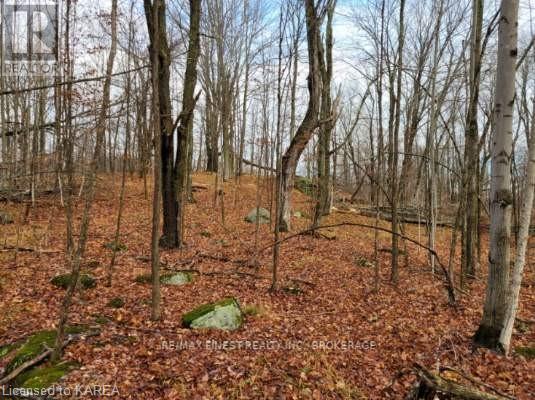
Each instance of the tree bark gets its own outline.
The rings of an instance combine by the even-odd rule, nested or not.
[[[321,79],[319,67],[319,53],[320,39],[319,28],[322,20],[318,17],[316,8],[313,0],[305,0],[308,51],[309,65],[308,85],[309,99],[306,113],[289,146],[282,158],[280,178],[281,204],[278,217],[280,231],[285,232],[291,230],[291,193],[294,184],[295,172],[299,158],[308,143],[319,123],[319,113],[321,94]]]
[[[179,246],[179,237],[177,216],[179,206],[177,188],[178,180],[174,169],[175,157],[173,132],[172,109],[170,95],[170,52],[166,30],[166,10],[165,1],[156,0],[152,5],[150,0],[144,0],[144,6],[150,40],[151,51],[157,51],[158,59],[158,85],[160,129],[160,142],[162,189],[163,221],[163,233],[160,239],[160,246],[167,248],[175,248]],[[158,13],[153,16],[153,12]],[[150,61],[154,65],[154,60]],[[160,6],[155,7],[156,3]]]
[[[478,227],[478,184],[477,180],[478,162],[478,127],[477,123],[481,64],[481,43],[483,12],[483,0],[473,0],[473,9],[470,68],[470,98],[466,120],[465,143],[465,185],[464,189],[465,203],[465,221],[462,236],[462,247],[461,264],[462,272],[461,283],[467,277],[474,276],[476,271],[476,250]]]
[[[394,233],[392,237],[391,280],[396,285],[399,279],[398,260],[398,219],[398,202],[399,198],[398,171],[398,156],[400,117],[401,109],[401,80],[403,68],[404,25],[404,16],[405,0],[400,0],[400,20],[398,50],[397,81],[397,92],[395,99],[396,108],[392,139],[391,172],[391,191],[392,213],[392,230]]]
[[[199,34],[200,30],[201,0],[190,0],[190,15],[189,42],[187,56],[182,103],[182,110],[178,118],[177,133],[177,139],[178,147],[174,170],[177,182],[177,196],[179,203],[179,207],[177,211],[177,220],[179,232],[178,237],[178,246],[182,245],[183,239],[184,205],[187,200],[185,193],[187,185],[190,158],[188,154],[191,150],[188,145],[189,137],[192,132],[194,108],[197,100],[194,93],[197,80],[197,64],[200,52],[200,41]]]
[[[492,144],[491,189],[490,195],[491,205],[490,228],[489,272],[482,320],[473,338],[476,345],[498,350],[503,350],[500,340],[500,335],[503,328],[507,310],[509,281],[510,257],[511,214],[512,204],[511,177],[512,133],[515,91],[515,70],[517,55],[517,46],[518,0],[503,0],[501,4],[499,25],[498,44],[498,52],[494,116],[495,120]]]
[[[512,274],[512,278],[503,327],[499,337],[500,344],[506,354],[509,354],[512,333],[517,312],[522,279],[526,258],[526,251],[529,238],[529,230],[531,219],[535,186],[535,102],[534,102],[532,115],[534,116],[528,141],[529,145],[528,154],[528,164],[522,204],[520,214],[520,226],[518,230],[518,240],[516,246],[516,254]]]
[[[321,53],[320,69],[322,80],[321,108],[320,113],[322,122],[319,129],[318,158],[318,195],[313,224],[318,227],[321,223],[321,218],[330,213],[331,193],[330,187],[331,185],[330,172],[331,174],[330,159],[331,155],[330,148],[332,134],[335,124],[333,117],[332,101],[331,94],[331,82],[333,69],[332,56],[333,38],[332,25],[336,1],[331,1],[327,13],[327,19],[325,43],[325,57]]]

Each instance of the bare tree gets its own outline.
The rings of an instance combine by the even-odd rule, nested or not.
[[[333,61],[332,57],[333,39],[333,20],[336,3],[334,0],[329,2],[327,13],[327,18],[325,38],[325,48],[320,44],[320,64],[319,62],[322,83],[320,116],[321,120],[318,141],[318,196],[313,224],[316,226],[320,225],[322,217],[330,213],[331,201],[331,156],[330,147],[332,138],[332,134],[336,121],[334,117],[331,90],[331,84],[333,72]]]
[[[465,185],[464,189],[465,218],[462,239],[462,255],[461,259],[462,269],[462,283],[465,276],[475,276],[476,250],[478,227],[478,185],[477,178],[479,149],[478,148],[478,127],[477,123],[481,65],[481,51],[483,8],[483,0],[472,0],[472,7],[471,49],[470,64],[469,90],[470,98],[466,120],[464,161],[465,165]]]
[[[61,358],[64,341],[65,329],[72,300],[76,288],[80,273],[80,267],[85,251],[87,241],[91,210],[93,204],[96,175],[98,164],[98,158],[101,153],[102,146],[104,139],[106,127],[106,121],[110,100],[110,95],[111,79],[117,47],[117,0],[112,0],[111,17],[111,45],[106,67],[106,78],[104,82],[102,102],[96,126],[96,141],[90,166],[86,172],[86,184],[84,188],[84,207],[80,227],[79,238],[77,246],[71,261],[71,276],[70,283],[62,303],[60,312],[54,351],[53,359],[57,360]]]
[[[163,219],[163,234],[160,240],[160,246],[167,248],[174,248],[179,247],[178,215],[179,203],[177,186],[178,180],[176,175],[174,141],[173,133],[174,129],[172,118],[172,110],[170,94],[170,71],[171,55],[168,43],[166,21],[166,9],[165,0],[156,0],[152,2],[148,0],[144,0],[144,6],[150,41],[151,51],[157,51],[158,58],[157,91],[159,98],[160,120],[159,125],[161,146],[155,150],[161,152],[161,165]],[[154,60],[151,59],[151,63],[154,69]],[[154,46],[157,41],[158,47]]]
[[[398,212],[399,189],[398,174],[399,134],[400,124],[402,83],[404,38],[405,34],[404,27],[405,0],[401,0],[399,7],[399,32],[397,56],[397,64],[396,68],[397,72],[396,94],[394,96],[394,87],[391,88],[391,99],[393,103],[390,110],[395,109],[391,113],[391,117],[393,112],[394,118],[391,134],[391,156],[390,174],[391,180],[392,228],[392,238],[391,281],[396,285],[399,279],[398,262],[398,234],[399,229]],[[392,78],[391,84],[394,83]]]
[[[186,154],[192,152],[188,145],[189,138],[192,134],[194,109],[198,98],[194,93],[197,80],[197,66],[200,50],[200,41],[199,36],[200,28],[201,6],[201,0],[190,0],[190,15],[189,38],[186,67],[184,78],[184,88],[182,96],[182,110],[175,123],[177,127],[177,134],[178,146],[174,169],[177,181],[177,186],[179,205],[177,215],[179,231],[179,243],[181,246],[183,239],[184,207],[186,199],[184,194],[186,190],[188,177],[190,169],[190,158]]]

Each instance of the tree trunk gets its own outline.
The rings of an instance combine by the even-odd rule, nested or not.
[[[321,22],[317,15],[317,12],[313,0],[305,0],[309,66],[308,85],[309,98],[307,110],[303,119],[282,159],[280,176],[281,204],[278,217],[280,231],[285,232],[289,231],[291,227],[291,194],[294,184],[295,171],[300,157],[318,125],[319,121],[319,110],[321,95],[321,79],[319,67],[319,53],[320,41],[319,26]]]
[[[200,51],[200,41],[199,36],[200,26],[201,0],[190,0],[190,19],[189,44],[188,48],[186,69],[184,77],[184,86],[182,102],[182,110],[178,118],[177,133],[177,139],[178,147],[174,170],[177,182],[177,195],[180,206],[177,211],[177,220],[179,232],[178,241],[178,246],[182,246],[183,236],[183,231],[184,205],[187,200],[185,193],[187,185],[190,158],[188,153],[193,150],[188,148],[188,143],[191,132],[192,134],[194,108],[196,104],[196,100],[194,92],[197,80],[197,63]]]
[[[465,143],[465,185],[464,189],[465,203],[465,224],[462,236],[462,253],[461,257],[462,283],[466,277],[470,277],[475,275],[478,214],[478,184],[477,180],[478,162],[478,127],[477,123],[481,64],[481,42],[483,11],[483,0],[473,0],[473,10],[471,48],[470,69],[470,98],[466,120]]]
[[[505,318],[499,341],[501,346],[506,354],[509,353],[511,338],[518,307],[519,297],[526,258],[526,250],[529,238],[529,230],[531,219],[535,186],[535,102],[534,102],[532,115],[534,116],[528,141],[529,142],[528,157],[528,164],[522,204],[520,214],[520,225],[518,231],[518,239],[516,245],[516,254],[512,274],[512,280],[506,308]]]
[[[503,0],[501,4],[499,26],[496,86],[494,112],[495,122],[492,143],[491,187],[490,197],[491,201],[490,230],[489,271],[483,315],[480,325],[474,337],[474,344],[497,350],[503,350],[500,341],[500,337],[507,311],[509,280],[510,256],[511,212],[512,205],[511,178],[512,131],[515,93],[515,71],[517,55],[517,46],[518,0]]]
[[[207,160],[206,168],[208,172],[218,172],[218,125],[217,116],[211,95],[209,91],[206,91],[205,100],[205,140]]]
[[[397,77],[397,95],[395,96],[396,108],[392,139],[391,184],[392,218],[392,229],[393,233],[392,238],[391,278],[391,281],[396,285],[399,279],[398,262],[398,202],[399,198],[398,194],[399,190],[398,183],[398,157],[399,133],[401,106],[401,81],[403,66],[404,23],[404,14],[405,0],[400,0],[400,22],[399,33],[398,54]]]
[[[322,95],[320,117],[322,121],[319,132],[318,155],[318,195],[313,224],[318,227],[321,223],[321,218],[330,213],[331,193],[330,188],[331,184],[330,173],[331,173],[330,162],[330,148],[332,132],[334,128],[335,122],[332,118],[331,82],[333,69],[332,56],[333,39],[332,24],[336,1],[330,2],[327,14],[327,20],[325,44],[325,57],[321,53],[320,66],[320,70],[322,78]]]
[[[174,165],[175,156],[173,134],[172,109],[170,95],[170,50],[168,44],[166,29],[166,10],[165,1],[154,0],[160,7],[154,7],[149,0],[144,1],[151,50],[158,42],[158,46],[154,51],[158,52],[158,83],[159,109],[161,142],[160,146],[161,160],[163,219],[163,233],[160,239],[160,246],[167,248],[175,248],[179,246],[179,237],[177,216],[179,206],[177,189],[178,181]],[[154,8],[158,13],[153,17]],[[155,24],[156,18],[159,23]]]

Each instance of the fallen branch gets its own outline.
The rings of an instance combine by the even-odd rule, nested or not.
[[[200,275],[206,275],[210,276],[211,275],[235,275],[242,276],[251,277],[259,279],[272,279],[269,277],[267,277],[251,273],[235,271],[214,271],[202,272],[198,271]]]
[[[423,216],[414,215],[405,215],[399,215],[399,222],[404,223],[420,225],[427,225],[428,223],[427,218]],[[378,211],[370,209],[362,209],[359,211],[357,211],[358,214],[367,217],[376,217]],[[392,218],[391,213],[380,211],[379,214],[379,218],[385,221],[391,222]],[[451,223],[447,221],[436,221],[435,224],[440,227],[452,227]]]
[[[60,250],[40,249],[42,250],[32,248],[17,246],[5,245],[7,246],[3,246],[0,250],[0,252],[16,251],[25,252],[29,252],[48,253],[58,253],[62,251]]]
[[[196,183],[192,183],[191,187],[192,191],[196,192],[199,191],[204,190],[208,190],[209,188],[209,186],[205,184]]]
[[[260,165],[252,162],[243,158],[242,157],[242,162],[247,165],[260,169],[273,172],[276,172],[276,170],[270,167]]]
[[[521,323],[528,324],[535,324],[535,320],[522,319],[518,317],[516,317],[515,320]]]
[[[453,305],[456,303],[456,299],[454,285],[449,272],[441,262],[437,252],[429,247],[417,241],[398,232],[395,233],[389,229],[378,226],[351,222],[344,222],[330,225],[324,225],[317,227],[312,227],[294,234],[285,237],[261,249],[258,253],[261,253],[277,244],[285,242],[293,238],[314,232],[320,229],[331,228],[345,226],[353,226],[377,230],[393,234],[418,246],[426,250],[434,256],[444,275],[446,282],[445,282],[450,304]]]
[[[417,371],[420,380],[418,384],[408,396],[406,400],[417,400],[440,399],[439,396],[444,395],[444,399],[453,397],[465,400],[510,400],[515,398],[507,396],[489,394],[474,388],[468,387],[440,376],[429,371],[419,364],[415,364],[414,367]]]
[[[0,387],[12,381],[23,372],[29,368],[40,363],[51,355],[54,349],[51,348],[43,344],[44,350],[42,353],[32,359],[25,362],[15,369],[10,373],[0,379]],[[69,334],[63,344],[62,348],[66,347],[70,342],[76,339],[89,337],[96,336],[100,334],[100,330],[94,330],[83,333],[75,334]]]
[[[36,250],[32,248],[28,248],[19,246],[15,246],[5,245],[7,246],[3,246],[0,250],[2,252],[14,251],[29,252],[35,252]]]
[[[239,265],[243,265],[247,263],[247,260],[242,259],[234,260],[228,257],[223,255],[221,256],[213,255],[202,253],[196,253],[195,257],[208,259],[228,263],[226,262],[231,263]]]
[[[40,363],[52,354],[53,349],[45,345],[43,345],[45,351],[40,354],[32,359],[25,362],[11,372],[0,380],[0,386],[4,385],[10,382],[23,372],[29,368]],[[70,335],[66,340],[63,345],[63,347],[67,346],[74,338],[82,336],[81,334],[79,335]],[[85,336],[92,336],[95,334],[90,332],[88,335],[82,335]]]
[[[0,191],[0,202],[7,202],[20,203],[25,202],[26,199],[30,199],[33,193],[29,190],[25,190],[23,191],[14,192]],[[40,191],[34,193],[34,196],[37,197],[59,193],[59,189],[49,189]]]
[[[299,283],[313,287],[317,286],[316,285],[315,283],[304,280],[297,278],[286,278],[289,280],[296,283]]]
[[[463,372],[451,367],[445,366],[441,368],[441,371],[448,371],[453,372],[464,378],[468,380],[474,384],[482,386],[494,392],[499,395],[511,400],[515,400],[515,398],[504,393],[500,391],[492,386],[477,379]]]
[[[52,349],[48,348],[44,352],[30,360],[29,360],[22,364],[0,380],[0,386],[10,382],[11,381],[16,378],[19,374],[23,372],[27,369],[39,363],[52,354]]]

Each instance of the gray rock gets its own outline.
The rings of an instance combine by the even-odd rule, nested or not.
[[[160,276],[160,281],[162,284],[169,285],[182,285],[188,283],[192,281],[192,277],[190,273],[186,272],[179,272],[175,273],[167,274]]]
[[[235,298],[228,298],[217,302],[203,305],[191,311],[183,316],[182,319],[183,326],[194,329],[205,328],[209,328],[227,330],[234,330],[240,328],[243,323],[243,314],[239,305]]]
[[[256,223],[258,217],[258,223],[262,224],[266,224],[270,222],[270,213],[267,209],[259,207],[258,209],[254,208],[249,213],[245,218],[246,221],[250,223]]]

